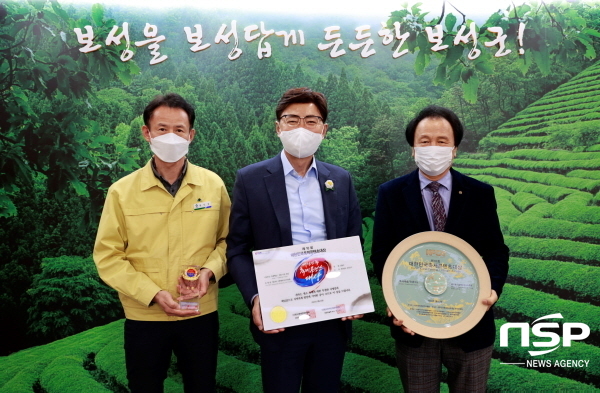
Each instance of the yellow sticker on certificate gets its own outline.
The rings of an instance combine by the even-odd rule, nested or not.
[[[344,238],[303,244],[264,250],[253,251],[253,256],[264,326],[265,330],[278,329],[297,325],[373,312],[374,308],[359,236]]]
[[[382,277],[382,286],[386,302],[395,317],[403,322],[406,327],[421,335],[433,338],[448,338],[457,336],[470,330],[481,320],[487,308],[481,301],[491,295],[491,283],[485,263],[475,249],[459,237],[443,232],[430,231],[418,233],[405,239],[396,246],[386,261]]]

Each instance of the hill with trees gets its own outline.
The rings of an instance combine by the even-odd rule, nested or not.
[[[453,108],[464,121],[467,132],[454,167],[495,187],[502,228],[511,251],[509,283],[496,307],[501,318],[496,323],[529,321],[561,311],[566,321],[586,323],[592,332],[587,340],[556,352],[557,357],[600,359],[598,286],[600,250],[598,226],[600,218],[599,64],[582,55],[598,46],[590,29],[598,29],[598,5],[571,4],[566,8],[531,9],[527,12],[545,29],[567,26],[561,45],[575,45],[578,58],[557,56],[559,48],[541,62],[517,57],[486,58],[485,72],[478,71],[477,102],[464,94],[463,79],[451,83],[439,79],[440,67],[451,67],[444,54],[435,55],[415,73],[415,62],[425,45],[398,59],[390,57],[394,49],[376,42],[377,54],[364,60],[356,51],[335,59],[315,48],[323,41],[323,26],[340,24],[346,45],[353,40],[355,21],[336,17],[318,19],[249,15],[238,18],[239,27],[262,22],[276,30],[304,29],[307,44],[287,47],[272,38],[272,57],[257,59],[258,43],[239,40],[244,54],[234,62],[227,59],[233,46],[222,43],[197,53],[191,52],[183,28],[201,22],[207,38],[238,16],[203,11],[171,9],[160,12],[119,7],[60,6],[57,1],[0,2],[0,220],[0,312],[12,322],[0,325],[0,355],[0,369],[0,391],[64,391],[69,377],[86,388],[119,391],[124,385],[119,320],[122,316],[115,293],[98,280],[90,255],[106,190],[117,179],[145,164],[151,154],[140,134],[142,108],[157,94],[177,91],[197,108],[196,138],[190,149],[189,160],[219,173],[230,191],[238,168],[276,155],[282,147],[274,132],[274,107],[281,94],[291,86],[308,86],[327,95],[330,104],[329,133],[317,154],[319,159],[346,167],[354,177],[364,219],[365,257],[369,258],[372,215],[378,185],[415,168],[402,134],[407,121],[426,104],[434,103]],[[378,310],[354,324],[355,340],[347,357],[343,381],[345,391],[395,391],[399,389],[381,290],[375,279],[371,282]],[[222,291],[219,384],[222,391],[255,391],[260,377],[257,349],[247,332],[248,316],[234,286]],[[554,368],[537,371],[499,364],[525,358],[526,352],[499,347],[497,342],[489,388],[502,391],[507,383],[526,389],[596,389],[600,387],[598,365],[584,369]],[[134,58],[128,62],[119,60],[126,43],[83,55],[73,29],[92,26],[102,44],[113,25],[129,22],[132,42],[141,38],[145,23],[153,22],[168,39],[160,47],[169,59],[151,67],[148,48],[135,48]],[[587,47],[572,28],[579,26],[591,40]],[[175,369],[167,389],[181,390]],[[417,8],[395,16],[401,19],[410,15],[425,18]],[[458,25],[446,29],[455,36]]]

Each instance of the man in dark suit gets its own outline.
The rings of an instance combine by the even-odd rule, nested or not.
[[[453,234],[468,242],[482,257],[490,274],[492,290],[490,296],[482,301],[489,308],[481,321],[467,333],[451,339],[432,339],[416,334],[404,326],[402,321],[395,318],[388,308],[388,314],[392,319],[391,333],[396,342],[397,364],[405,391],[440,391],[441,363],[448,369],[448,384],[451,391],[485,391],[495,336],[495,328],[492,307],[500,295],[508,273],[509,250],[504,243],[496,210],[496,203],[492,187],[451,169],[451,165],[463,135],[463,127],[456,114],[446,108],[431,105],[421,111],[406,127],[406,138],[411,147],[418,169],[404,176],[392,180],[380,186],[375,215],[371,260],[380,280],[387,257],[396,245],[407,237],[420,232],[437,230]]]
[[[255,273],[251,251],[360,235],[362,231],[360,209],[350,174],[342,168],[315,160],[314,154],[327,131],[327,103],[323,94],[304,88],[287,90],[276,107],[275,129],[285,149],[275,157],[246,167],[238,171],[233,192],[233,201],[227,245],[228,269],[252,312],[251,331],[256,342],[260,345],[263,386],[266,393],[297,393],[302,385],[302,392],[329,393],[338,391],[346,345],[351,333],[350,320],[361,317],[356,316],[267,331],[263,327]]]

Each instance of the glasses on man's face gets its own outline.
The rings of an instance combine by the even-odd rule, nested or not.
[[[323,124],[323,119],[319,116],[311,115],[302,117],[295,115],[282,115],[281,120],[288,126],[292,127],[300,125],[302,120],[304,121],[304,125],[308,128],[313,128],[319,126]]]

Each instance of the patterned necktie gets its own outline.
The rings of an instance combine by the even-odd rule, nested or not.
[[[433,215],[434,227],[436,231],[444,231],[446,220],[445,210],[444,208],[443,201],[438,191],[441,185],[440,183],[434,181],[430,183],[427,187],[431,190],[433,194],[432,199],[432,205]]]

